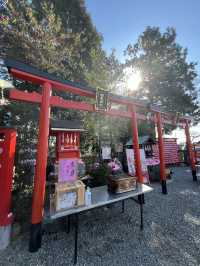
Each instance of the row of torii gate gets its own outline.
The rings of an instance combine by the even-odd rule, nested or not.
[[[51,109],[55,107],[66,109],[72,109],[91,112],[97,112],[95,105],[84,101],[78,101],[66,100],[60,97],[51,95],[53,90],[66,92],[95,99],[97,91],[91,88],[87,88],[68,81],[58,79],[54,76],[19,62],[8,59],[5,62],[11,76],[20,80],[26,81],[41,86],[41,93],[33,92],[31,93],[16,89],[11,89],[9,99],[33,103],[40,105],[39,127],[38,144],[37,148],[36,167],[34,182],[34,187],[32,203],[31,235],[30,242],[30,250],[35,251],[41,246],[41,232],[43,216],[43,211],[45,195],[46,169],[47,163],[50,113]],[[117,110],[111,108],[105,111],[97,111],[107,115],[127,118],[131,119],[135,165],[137,180],[139,183],[143,183],[140,153],[138,139],[138,131],[137,120],[147,120],[147,115],[140,112],[141,108],[147,112],[151,112],[150,120],[157,125],[160,165],[160,177],[163,194],[167,194],[167,190],[165,170],[164,151],[164,144],[162,135],[163,125],[166,124],[176,125],[176,123],[185,129],[186,138],[192,172],[193,180],[197,180],[195,164],[195,160],[193,152],[189,129],[190,119],[186,117],[174,119],[176,117],[162,112],[155,108],[151,108],[138,102],[136,102],[129,98],[112,94],[108,94],[108,100],[112,103],[126,106],[126,111]]]

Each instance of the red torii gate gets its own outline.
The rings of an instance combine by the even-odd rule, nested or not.
[[[87,88],[68,81],[61,80],[47,73],[42,72],[34,68],[13,60],[7,59],[5,63],[11,75],[16,78],[42,86],[42,94],[34,92],[30,93],[15,89],[10,90],[10,99],[23,101],[33,103],[40,104],[39,129],[36,164],[36,169],[34,181],[34,188],[32,204],[31,234],[30,241],[29,250],[33,252],[38,250],[41,246],[43,211],[45,193],[46,171],[48,148],[49,123],[51,107],[58,107],[66,109],[73,109],[92,112],[95,112],[95,105],[90,103],[67,100],[57,96],[52,96],[52,89],[68,92],[91,98],[96,98],[96,90],[91,88]],[[147,118],[144,114],[136,113],[136,109],[140,107],[147,108],[146,106],[132,100],[133,99],[112,94],[109,94],[108,97],[110,102],[121,104],[127,106],[127,111],[122,111],[111,109],[102,113],[107,115],[124,117],[131,119],[133,138],[133,143],[135,158],[135,165],[137,180],[139,183],[143,183],[138,136],[137,120],[146,120]],[[153,122],[157,124],[160,162],[160,176],[163,194],[167,194],[166,177],[165,172],[164,151],[162,133],[163,123],[170,124],[174,124],[173,120],[166,118],[167,114],[165,114],[156,109],[150,108],[150,111],[156,114],[150,118]],[[185,129],[189,153],[193,177],[195,182],[197,179],[196,175],[195,162],[189,131],[189,122],[187,118],[184,118],[179,121]]]

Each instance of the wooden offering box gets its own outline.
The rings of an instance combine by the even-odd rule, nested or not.
[[[82,181],[78,180],[72,183],[64,182],[66,183],[56,183],[55,186],[55,196],[51,198],[51,201],[54,201],[54,205],[53,203],[51,203],[52,209],[51,207],[51,213],[53,212],[52,208],[54,208],[55,210],[53,211],[57,212],[69,209],[76,207],[83,206],[85,203],[85,186]]]
[[[108,190],[113,193],[121,193],[131,191],[136,189],[136,177],[128,176],[109,176],[108,179]]]

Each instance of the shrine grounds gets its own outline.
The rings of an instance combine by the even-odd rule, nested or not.
[[[167,266],[195,266],[200,265],[200,178],[197,182],[193,182],[190,170],[186,167],[175,167],[174,170],[173,179],[168,184],[168,195],[161,194],[161,186],[157,183],[152,184],[154,191],[145,195],[144,216],[144,232],[141,232],[139,227],[140,217],[139,206],[134,201],[130,200],[125,202],[125,212],[121,214],[121,204],[117,203],[109,208],[100,208],[80,215],[78,257],[78,261],[77,265],[104,265]],[[44,235],[42,248],[36,253],[28,253],[29,232],[23,235],[16,240],[5,250],[0,252],[0,266],[29,265],[35,266],[52,265],[72,265],[74,242],[74,229],[72,220],[71,232],[68,234],[60,229],[56,234],[55,232],[59,226],[52,225],[47,228],[54,233]]]

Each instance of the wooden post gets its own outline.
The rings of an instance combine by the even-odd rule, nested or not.
[[[158,140],[159,150],[160,168],[160,177],[162,189],[162,193],[165,194],[167,194],[166,175],[165,170],[164,148],[164,143],[162,135],[162,119],[161,114],[160,112],[156,112],[156,120],[157,124]]]
[[[143,179],[141,163],[140,152],[139,146],[138,135],[137,118],[135,108],[134,106],[131,106],[132,116],[131,123],[132,127],[133,141],[133,145],[135,161],[135,165],[137,180],[139,183],[143,183]]]
[[[36,165],[36,169],[34,181],[34,188],[32,204],[32,216],[31,233],[30,238],[29,249],[32,253],[36,251],[41,247],[42,229],[42,225],[43,213],[45,193],[46,175],[46,171],[48,151],[48,145],[49,127],[50,109],[51,83],[45,83],[43,87],[42,94],[42,100],[40,109],[39,128],[39,133],[37,151]]]
[[[189,127],[188,120],[185,120],[185,130],[186,140],[187,146],[189,157],[191,169],[192,171],[193,181],[197,181],[196,170],[195,162],[195,158],[192,146],[191,138],[190,137]]]

